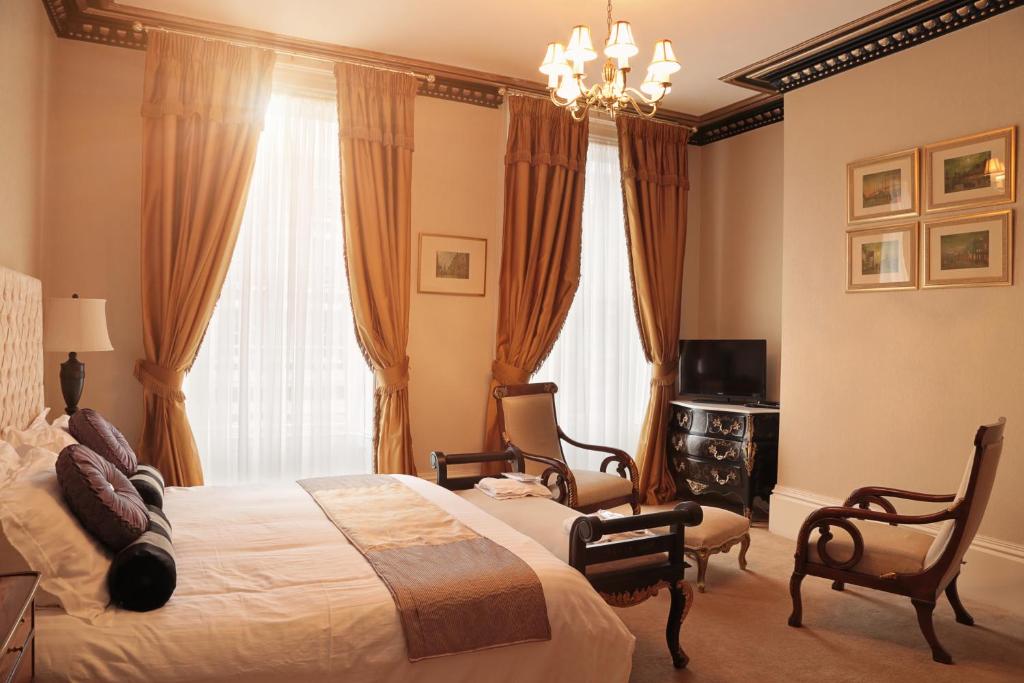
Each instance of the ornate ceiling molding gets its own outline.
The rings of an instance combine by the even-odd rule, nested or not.
[[[690,144],[707,144],[783,120],[784,110],[782,94],[1021,6],[1022,0],[901,0],[878,11],[722,77],[725,82],[756,91],[760,94],[700,116],[660,109],[657,119],[698,128]],[[420,95],[492,108],[501,107],[504,88],[548,96],[542,83],[409,58],[200,20],[136,7],[114,0],[42,0],[58,37],[142,50],[147,40],[146,29],[152,27],[274,48],[280,51],[328,61],[349,61],[421,74]]]
[[[879,58],[912,47],[1020,6],[1023,0],[903,0],[862,18],[722,77],[724,82],[768,93],[784,93],[843,72]]]

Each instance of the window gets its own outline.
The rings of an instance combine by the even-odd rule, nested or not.
[[[372,471],[373,378],[356,343],[344,265],[340,200],[337,114],[334,100],[276,91],[269,105],[239,237],[222,292],[195,365],[186,380],[187,409],[208,484],[231,484]]]
[[[644,356],[635,319],[623,214],[618,149],[615,143],[592,138],[588,152],[583,218],[581,282],[560,337],[533,381],[552,381],[557,384],[556,405],[560,424],[566,433],[578,441],[617,447],[634,456],[649,396],[650,369]],[[604,456],[563,445],[567,461],[572,468],[597,469]]]

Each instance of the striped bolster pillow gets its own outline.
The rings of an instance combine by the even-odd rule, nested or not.
[[[133,475],[129,479],[140,496],[146,504],[162,508],[165,485],[162,475],[155,467],[140,464]]]
[[[174,552],[171,542],[171,525],[161,509],[148,504],[149,526],[145,533],[114,556],[108,575],[108,588],[113,604],[131,611],[148,611],[161,607],[169,600],[176,586],[176,568]]]

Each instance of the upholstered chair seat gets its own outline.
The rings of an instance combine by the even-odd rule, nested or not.
[[[932,536],[904,527],[863,520],[851,520],[852,524],[859,530],[863,538],[863,554],[859,561],[848,569],[856,572],[880,577],[891,574],[917,574],[924,569],[927,555],[933,541]],[[845,562],[852,557],[854,550],[853,538],[840,530],[834,530],[834,538],[828,543],[826,552],[836,561]],[[819,555],[817,545],[821,534],[813,533],[807,544],[808,561],[822,565],[827,564]]]
[[[504,447],[514,447],[522,454],[522,463],[526,472],[542,476],[558,502],[583,512],[590,512],[629,503],[634,513],[639,514],[640,508],[637,467],[632,458],[623,451],[613,448],[580,443],[567,436],[558,425],[554,400],[557,386],[552,383],[536,383],[523,385],[499,386],[493,392],[497,401],[499,426]],[[605,454],[598,469],[569,468],[562,450],[562,441],[581,449]]]
[[[578,491],[577,505],[581,508],[588,508],[610,500],[631,496],[633,486],[631,481],[616,474],[602,472],[591,470],[574,469],[573,473]]]

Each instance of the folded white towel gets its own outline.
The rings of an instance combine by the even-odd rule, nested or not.
[[[532,496],[550,498],[552,492],[542,484],[516,481],[511,479],[487,477],[483,479],[474,486],[490,497],[497,499],[507,499],[520,498]]]
[[[612,541],[632,539],[651,535],[651,531],[644,529],[639,530],[603,535],[597,543],[603,543]],[[600,509],[595,513],[591,513],[603,520],[609,520],[627,516],[613,511]],[[573,524],[578,517],[571,517],[563,521],[563,529],[566,534],[570,533]]]

